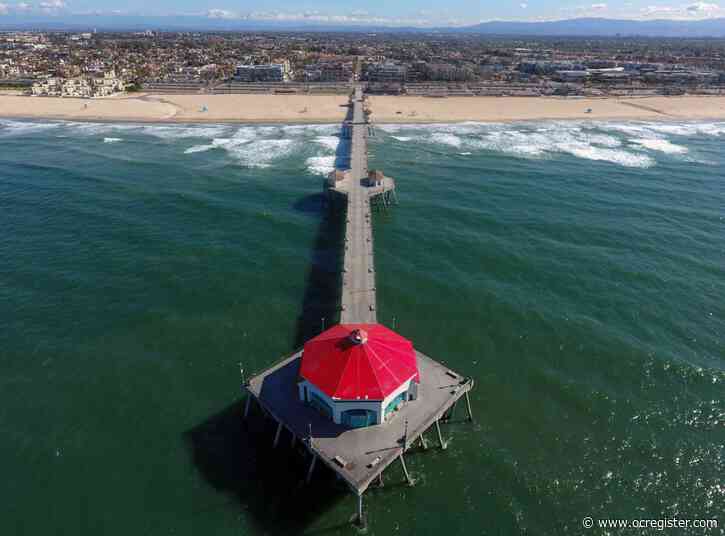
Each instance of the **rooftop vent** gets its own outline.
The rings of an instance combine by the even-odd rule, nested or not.
[[[355,344],[365,344],[368,339],[368,335],[366,331],[361,329],[356,329],[351,332],[350,337],[351,341]]]

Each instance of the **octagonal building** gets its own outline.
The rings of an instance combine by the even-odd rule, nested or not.
[[[416,400],[420,379],[416,353],[410,340],[379,324],[339,324],[311,339],[304,345],[299,374],[298,388],[300,400],[311,406],[336,423],[352,428],[357,428],[386,423],[403,404]]]

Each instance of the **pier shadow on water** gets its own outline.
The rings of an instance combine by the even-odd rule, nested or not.
[[[343,205],[330,205],[320,183],[320,190],[301,199],[294,204],[294,209],[312,214],[318,217],[319,221],[311,256],[311,265],[309,270],[293,343],[295,349],[300,347],[308,340],[321,332],[325,328],[332,326],[339,321],[339,313],[341,278],[343,263],[343,250],[345,209]],[[336,169],[348,169],[350,160],[350,141],[342,129],[339,133],[340,139],[336,150],[335,165]],[[351,119],[353,110],[349,107],[346,119]]]
[[[303,447],[291,448],[291,436],[284,430],[277,449],[271,448],[275,432],[275,424],[254,411],[245,422],[243,418],[243,400],[224,409],[184,434],[194,464],[206,481],[216,490],[233,496],[245,513],[248,521],[256,524],[262,533],[280,535],[300,534],[348,494],[347,488],[336,480],[333,473],[318,463],[310,485],[303,484],[310,459]],[[311,254],[311,261],[292,344],[294,349],[301,347],[305,341],[321,332],[323,326],[330,327],[339,321],[339,311],[345,211],[344,206],[329,206],[320,181],[317,191],[295,202],[292,209],[307,213],[319,219]],[[341,130],[334,166],[343,169],[349,168],[350,143]],[[340,527],[329,527],[315,533],[334,531]],[[269,356],[271,364],[279,356]]]
[[[243,420],[243,400],[226,408],[186,433],[185,438],[195,466],[214,489],[231,496],[245,513],[245,522],[256,525],[260,533],[284,536],[302,533],[322,515],[346,497],[347,493],[335,479],[333,473],[318,463],[309,486],[304,484],[309,456],[305,456],[301,447],[292,448],[289,432],[282,432],[278,448],[272,448],[275,426],[271,419],[264,418],[259,410],[252,410],[247,419]]]

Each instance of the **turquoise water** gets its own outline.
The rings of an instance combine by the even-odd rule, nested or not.
[[[422,351],[477,379],[472,399],[476,423],[453,422],[444,426],[451,448],[410,454],[407,462],[418,484],[408,489],[397,465],[386,474],[386,486],[366,494],[367,534],[582,534],[581,518],[717,518],[725,524],[725,340],[725,123],[534,122],[515,124],[380,126],[371,147],[373,161],[397,180],[400,205],[375,217],[379,319],[412,339]],[[321,470],[310,489],[299,485],[305,467],[288,448],[281,449],[279,463],[270,463],[271,430],[257,443],[239,423],[239,362],[249,374],[294,349],[331,309],[337,237],[324,215],[319,194],[322,175],[335,164],[337,126],[116,125],[0,120],[0,518],[6,534],[353,534],[354,499]]]

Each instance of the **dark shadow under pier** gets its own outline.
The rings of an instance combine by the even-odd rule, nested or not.
[[[311,257],[312,264],[309,270],[293,343],[295,349],[300,347],[309,339],[320,333],[323,329],[339,322],[339,312],[341,280],[343,261],[343,244],[345,229],[345,212],[338,206],[331,206],[324,192],[318,191],[307,196],[295,203],[294,208],[301,211],[318,214],[319,223]],[[349,168],[351,143],[345,133],[347,129],[343,126],[339,133],[340,139],[336,150],[335,165],[336,169],[345,169]],[[346,120],[352,120],[352,107],[349,107]]]
[[[277,448],[271,448],[276,429],[273,421],[262,416],[259,409],[253,410],[247,420],[243,420],[244,400],[231,405],[183,434],[195,466],[207,483],[216,490],[232,497],[264,534],[283,535],[300,534],[323,514],[347,496],[348,487],[336,480],[333,472],[319,463],[309,486],[304,484],[310,456],[303,447],[292,448],[290,432],[284,431]],[[293,349],[301,347],[305,341],[319,333],[323,326],[329,327],[339,322],[340,287],[345,225],[345,211],[329,205],[319,182],[316,191],[296,202],[293,209],[318,217],[319,221],[311,254],[311,261],[292,345]],[[342,169],[349,167],[350,141],[342,128],[334,165]],[[329,527],[314,532],[321,534],[341,527]],[[269,355],[270,364],[281,356]],[[347,118],[353,117],[351,106]]]
[[[309,460],[301,449],[291,447],[291,435],[283,431],[278,448],[272,449],[275,427],[271,419],[266,419],[257,408],[252,409],[246,422],[243,418],[243,401],[231,405],[184,434],[194,465],[213,489],[231,496],[247,514],[248,521],[257,525],[261,533],[284,536],[300,534],[317,519],[346,496],[346,487],[335,480],[333,473],[319,463],[310,485],[303,484]]]

